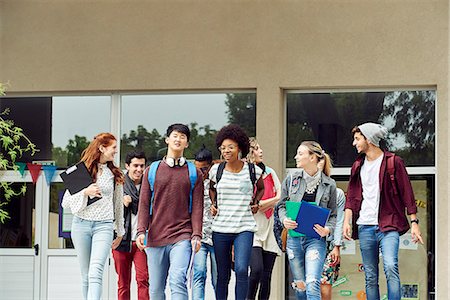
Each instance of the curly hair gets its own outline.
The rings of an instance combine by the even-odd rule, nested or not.
[[[250,145],[248,136],[244,130],[240,126],[232,124],[225,126],[217,133],[216,140],[216,145],[218,149],[222,144],[225,139],[229,139],[235,141],[238,145],[239,149],[242,153],[242,157],[246,157],[249,152]]]

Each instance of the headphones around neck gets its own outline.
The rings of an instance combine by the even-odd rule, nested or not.
[[[172,167],[179,166],[181,167],[182,166],[186,163],[186,158],[184,157],[176,158],[168,157],[164,157],[164,160],[167,165],[172,168]]]

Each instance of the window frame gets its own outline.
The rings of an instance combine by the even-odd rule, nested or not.
[[[434,244],[431,246],[434,254],[434,273],[437,268],[436,262],[440,261],[437,249],[437,222],[436,218],[439,204],[437,201],[441,195],[437,184],[438,172],[437,167],[438,147],[441,147],[437,142],[439,138],[438,124],[439,120],[437,110],[439,102],[439,98],[437,86],[433,85],[430,86],[425,85],[421,86],[387,87],[369,88],[336,88],[328,89],[324,88],[312,89],[287,89],[283,90],[284,109],[284,130],[285,134],[284,138],[282,167],[285,171],[285,176],[299,169],[295,168],[287,168],[287,121],[288,117],[287,106],[287,94],[304,94],[333,93],[347,93],[390,92],[413,91],[428,91],[432,90],[436,93],[435,112],[434,116],[435,120],[435,130],[434,165],[430,166],[406,167],[408,174],[412,177],[423,175],[426,176],[428,175],[433,176],[434,184],[434,192],[433,190],[434,199],[432,199],[434,207],[432,219],[434,222],[433,227],[430,231],[434,237]],[[332,167],[331,176],[346,177],[350,177],[351,167]],[[434,296],[436,292],[436,279],[432,287],[428,286],[427,293],[428,296]],[[289,282],[284,282],[283,289],[289,288]],[[285,290],[283,295],[287,295],[287,290]],[[285,263],[283,263],[283,269],[285,268]],[[284,275],[287,270],[283,270]]]

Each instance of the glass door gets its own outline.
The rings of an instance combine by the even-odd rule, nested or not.
[[[0,174],[0,184],[6,182],[11,183],[15,191],[20,191],[25,185],[26,189],[24,193],[12,196],[11,200],[1,208],[9,212],[9,217],[0,226],[0,289],[2,292],[2,299],[40,299],[40,278],[41,264],[40,255],[41,255],[42,201],[40,201],[42,193],[42,184],[45,180],[42,175],[34,186],[28,171],[23,179],[18,172],[10,171],[2,171]],[[4,199],[5,193],[1,192],[0,196]]]

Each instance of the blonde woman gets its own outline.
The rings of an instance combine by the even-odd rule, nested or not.
[[[280,250],[275,239],[273,231],[274,218],[273,215],[273,209],[279,200],[281,193],[281,184],[274,170],[267,166],[263,162],[263,151],[257,140],[251,136],[250,140],[250,150],[247,156],[247,161],[260,167],[263,171],[262,176],[264,183],[264,194],[259,203],[259,210],[254,216],[258,228],[254,235],[252,252],[250,260],[250,266],[249,287],[246,299],[250,300],[256,298],[256,294],[259,286],[259,292],[258,299],[269,299],[270,294],[271,276],[276,257],[280,254]]]
[[[330,178],[331,166],[331,161],[329,157],[322,148],[320,144],[314,141],[304,141],[299,146],[295,157],[297,167],[302,169],[284,180],[282,185],[281,200],[277,206],[279,218],[286,229],[294,229],[298,226],[297,222],[287,217],[286,208],[286,200],[298,202],[303,201],[312,202],[322,207],[328,208],[331,212],[328,220],[324,227],[315,223],[314,230],[320,235],[321,239],[305,236],[288,236],[286,250],[293,278],[292,286],[294,290],[297,299],[321,299],[321,293],[320,289],[321,277],[326,255],[326,237],[333,232],[336,222],[337,211],[336,202],[336,185],[334,180]],[[324,167],[322,172],[319,166],[319,162],[324,159]]]

